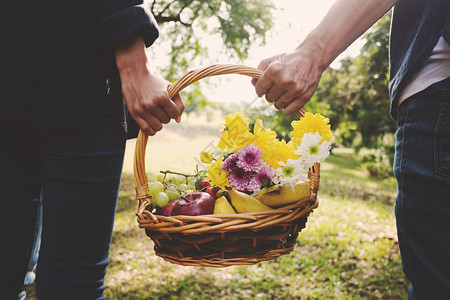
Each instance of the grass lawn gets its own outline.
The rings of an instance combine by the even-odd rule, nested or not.
[[[136,206],[132,169],[133,141],[129,141],[111,251],[111,260],[105,282],[106,288],[105,295],[107,299],[397,299],[405,299],[408,283],[402,272],[393,211],[396,188],[393,178],[381,181],[373,180],[356,167],[351,149],[334,149],[333,154],[321,167],[321,184],[319,192],[319,206],[311,215],[304,230],[300,234],[296,248],[291,254],[282,256],[275,260],[250,266],[238,266],[223,268],[188,267],[171,264],[154,255],[153,243],[137,225],[135,214]],[[166,129],[164,133],[151,139],[148,147],[147,172],[155,172],[168,169],[189,172],[195,168],[195,157],[211,143],[215,143],[218,138],[216,128],[220,120],[201,125],[188,119],[182,126],[175,125]]]

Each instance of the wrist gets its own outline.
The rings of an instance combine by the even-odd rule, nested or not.
[[[147,60],[146,49],[144,41],[142,36],[135,36],[121,43],[115,47],[116,64],[118,68],[120,73],[139,73],[148,71],[147,65],[148,61]]]
[[[301,53],[306,56],[310,58],[319,69],[322,72],[329,67],[329,66],[340,53],[337,51],[332,51],[337,49],[327,43],[323,36],[320,36],[320,34],[313,31],[306,37],[306,39],[293,51]]]

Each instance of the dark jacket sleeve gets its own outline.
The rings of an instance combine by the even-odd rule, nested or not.
[[[97,0],[97,9],[101,17],[96,29],[97,42],[100,47],[105,48],[113,47],[123,41],[136,34],[142,34],[147,47],[150,47],[159,36],[159,30],[156,22],[152,14],[144,6],[140,0]]]

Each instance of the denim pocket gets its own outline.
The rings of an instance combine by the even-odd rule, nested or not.
[[[435,130],[434,142],[435,150],[435,169],[436,173],[450,178],[450,110],[450,89],[442,89],[442,103],[440,111],[439,116]]]

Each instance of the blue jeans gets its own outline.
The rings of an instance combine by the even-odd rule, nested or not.
[[[450,299],[450,78],[434,85],[406,100],[399,106],[397,121],[398,126],[394,170],[398,183],[398,193],[395,209],[399,242],[404,272],[411,281],[411,285],[408,294],[408,299]]]
[[[38,134],[27,120],[17,120],[14,126],[2,127],[0,137],[0,300],[17,299],[23,285],[25,276],[30,266],[30,260],[36,235],[39,203],[36,199],[42,199],[42,234],[36,276],[36,291],[39,299],[103,299],[104,277],[109,259],[109,251],[120,182],[126,138],[125,134],[111,134],[109,126],[109,117],[104,115],[102,134],[97,136],[59,137],[41,139],[37,138]]]

